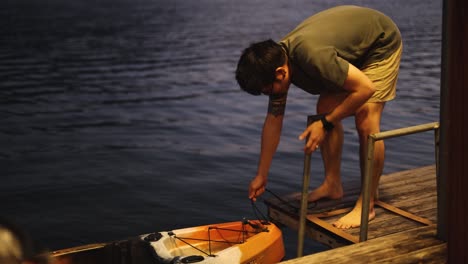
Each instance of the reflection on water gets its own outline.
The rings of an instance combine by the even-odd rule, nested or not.
[[[151,231],[235,220],[253,217],[247,194],[247,184],[254,175],[258,157],[260,132],[266,109],[266,98],[249,96],[238,89],[233,74],[241,50],[250,43],[268,38],[279,39],[304,18],[320,10],[343,3],[339,1],[313,1],[297,0],[288,2],[246,1],[183,1],[117,0],[89,1],[51,1],[20,0],[7,2],[0,11],[3,38],[0,42],[0,127],[1,207],[4,213],[20,222],[49,247],[55,249],[93,242],[113,240]],[[384,130],[437,121],[439,114],[441,7],[439,1],[412,0],[384,2],[375,0],[364,3],[391,16],[399,26],[404,39],[404,48],[397,99],[386,106],[382,125]],[[290,95],[281,144],[272,167],[269,188],[280,194],[299,190],[302,171],[302,143],[296,139],[304,127],[305,116],[313,112],[316,98],[293,88]],[[386,173],[434,163],[432,133],[387,140]],[[352,120],[346,120],[343,174],[345,182],[359,177],[356,134]],[[313,156],[312,185],[319,185],[323,171],[319,157]],[[288,255],[294,255],[295,240],[287,244]]]

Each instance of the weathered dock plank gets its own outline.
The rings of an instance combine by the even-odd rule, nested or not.
[[[446,244],[436,238],[436,226],[426,226],[413,229],[408,231],[382,237],[351,245],[330,250],[286,261],[280,263],[291,264],[320,263],[332,263],[336,264],[345,263],[373,263],[377,262],[382,263],[446,263]]]

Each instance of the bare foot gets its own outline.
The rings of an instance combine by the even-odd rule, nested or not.
[[[352,228],[359,227],[361,223],[361,208],[359,207],[355,207],[352,211],[347,214],[334,223],[333,224],[335,227],[343,229],[347,229]],[[369,212],[369,221],[370,221],[375,218],[375,210],[372,208]]]
[[[339,199],[343,197],[343,190],[341,184],[330,186],[329,184],[323,183],[323,184],[314,190],[309,194],[308,199],[309,202],[313,202],[323,198],[335,199]]]

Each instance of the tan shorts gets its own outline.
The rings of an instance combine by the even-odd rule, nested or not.
[[[391,57],[381,61],[367,65],[362,69],[360,69],[374,84],[376,88],[376,91],[373,95],[367,102],[373,103],[374,102],[384,102],[389,101],[395,98],[396,92],[396,88],[399,70],[400,62],[402,51],[402,43],[395,53],[392,54]]]

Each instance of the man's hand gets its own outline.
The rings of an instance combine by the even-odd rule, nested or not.
[[[320,121],[316,121],[309,125],[299,137],[300,140],[305,140],[308,136],[308,140],[304,148],[304,153],[305,151],[308,155],[309,154],[313,152],[318,149],[320,145],[323,141],[325,137],[326,133],[326,132],[323,127],[323,125]]]
[[[251,181],[249,188],[249,199],[251,199],[254,201],[256,201],[256,197],[257,197],[264,193],[267,182],[266,178],[258,175]]]

